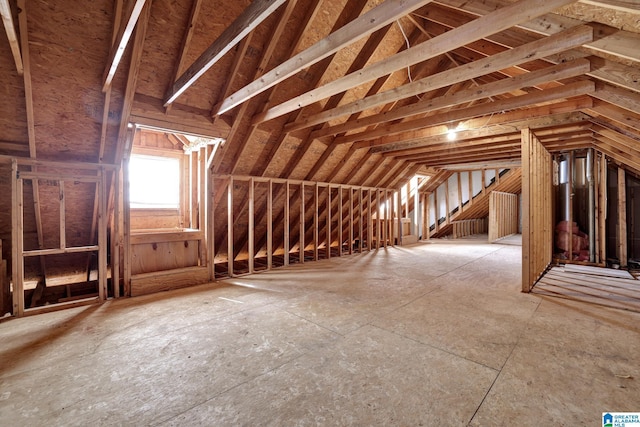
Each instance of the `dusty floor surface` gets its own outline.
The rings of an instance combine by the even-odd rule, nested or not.
[[[310,425],[343,426],[413,426],[458,425],[487,426],[600,425],[602,411],[640,411],[640,314],[520,292],[520,246],[473,242],[469,244],[429,243],[304,264],[204,286],[0,322],[0,425],[23,426],[52,425],[299,426]]]

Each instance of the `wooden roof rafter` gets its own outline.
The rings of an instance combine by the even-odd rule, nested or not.
[[[544,14],[557,8],[573,2],[575,0],[549,0],[542,3],[532,0],[520,0],[452,30],[444,35],[428,40],[423,43],[363,69],[345,76],[325,85],[271,108],[254,119],[254,123],[258,123],[272,119],[296,110],[319,100],[344,91],[363,83],[445,53],[454,48],[462,46],[470,41],[479,39],[540,15]]]
[[[457,123],[480,117],[496,114],[529,106],[592,93],[595,89],[595,84],[591,81],[580,81],[560,87],[528,94],[485,103],[471,107],[453,110],[419,119],[381,126],[372,131],[353,134],[340,138],[340,142],[353,142],[372,139],[415,130],[432,126]],[[490,125],[490,119],[485,119],[487,124]]]
[[[238,18],[225,29],[222,33],[188,68],[176,81],[168,91],[164,101],[165,107],[172,103],[186,90],[221,58],[282,5],[287,0],[253,0],[251,4],[246,8]]]
[[[432,0],[407,0],[403,2],[389,1],[385,2],[331,33],[324,39],[286,61],[267,73],[259,80],[254,81],[223,101],[218,110],[219,115],[248,100],[300,71],[322,60],[335,53],[342,48],[382,28],[410,11],[414,10],[430,2]]]
[[[147,0],[136,0],[128,3],[130,7],[127,11],[125,16],[128,16],[124,25],[120,25],[116,38],[116,42],[112,46],[104,73],[103,78],[103,92],[107,91],[111,84],[112,80],[115,75],[133,32]]]
[[[306,119],[300,126],[321,121],[330,120],[343,115],[365,110],[381,104],[415,95],[483,75],[493,71],[505,68],[515,64],[551,55],[581,44],[586,40],[592,39],[593,35],[591,28],[584,26],[574,28],[565,32],[560,35],[538,40],[502,53],[467,64],[458,72],[446,71],[414,81],[399,88],[368,97],[362,100],[340,106],[331,111],[327,111]],[[411,108],[406,106],[405,111]],[[343,127],[351,126],[347,124]]]
[[[561,64],[515,77],[481,85],[477,87],[462,90],[455,93],[412,104],[383,113],[370,115],[358,120],[353,120],[314,133],[315,138],[327,135],[347,132],[367,126],[392,121],[457,105],[474,100],[480,100],[492,97],[524,87],[537,85],[545,82],[578,76],[590,70],[592,64],[586,59],[582,58],[574,61]]]
[[[9,2],[9,0],[0,0],[0,13],[11,50],[18,75],[22,76],[24,71],[23,62],[21,54],[20,45],[13,20],[13,16]]]
[[[582,97],[577,100],[561,102],[554,105],[547,105],[531,109],[527,111],[518,110],[495,117],[493,126],[485,126],[486,118],[472,120],[467,130],[462,130],[457,133],[457,140],[463,140],[500,135],[511,132],[518,132],[529,125],[534,128],[562,127],[578,123],[589,123],[589,117],[585,114],[576,110],[576,106],[583,105],[590,105],[589,97]],[[447,126],[436,126],[417,131],[403,137],[381,138],[377,140],[354,143],[358,148],[369,148],[372,153],[380,153],[402,149],[411,148],[437,143],[444,143],[448,141],[447,134],[448,130]]]

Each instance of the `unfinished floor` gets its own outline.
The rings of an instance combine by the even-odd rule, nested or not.
[[[520,292],[520,246],[473,241],[468,243],[427,243],[311,263],[197,287],[0,322],[0,425],[163,425],[190,426],[399,425],[406,426],[463,425],[484,426],[599,425],[602,411],[640,411],[640,314]]]

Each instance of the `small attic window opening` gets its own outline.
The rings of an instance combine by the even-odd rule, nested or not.
[[[130,201],[130,207],[134,209],[179,209],[180,203],[180,162],[177,158],[132,154],[129,163]]]

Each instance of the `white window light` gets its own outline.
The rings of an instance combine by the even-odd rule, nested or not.
[[[171,209],[178,209],[180,201],[180,162],[177,158],[142,155],[132,155],[129,162],[130,208]]]

